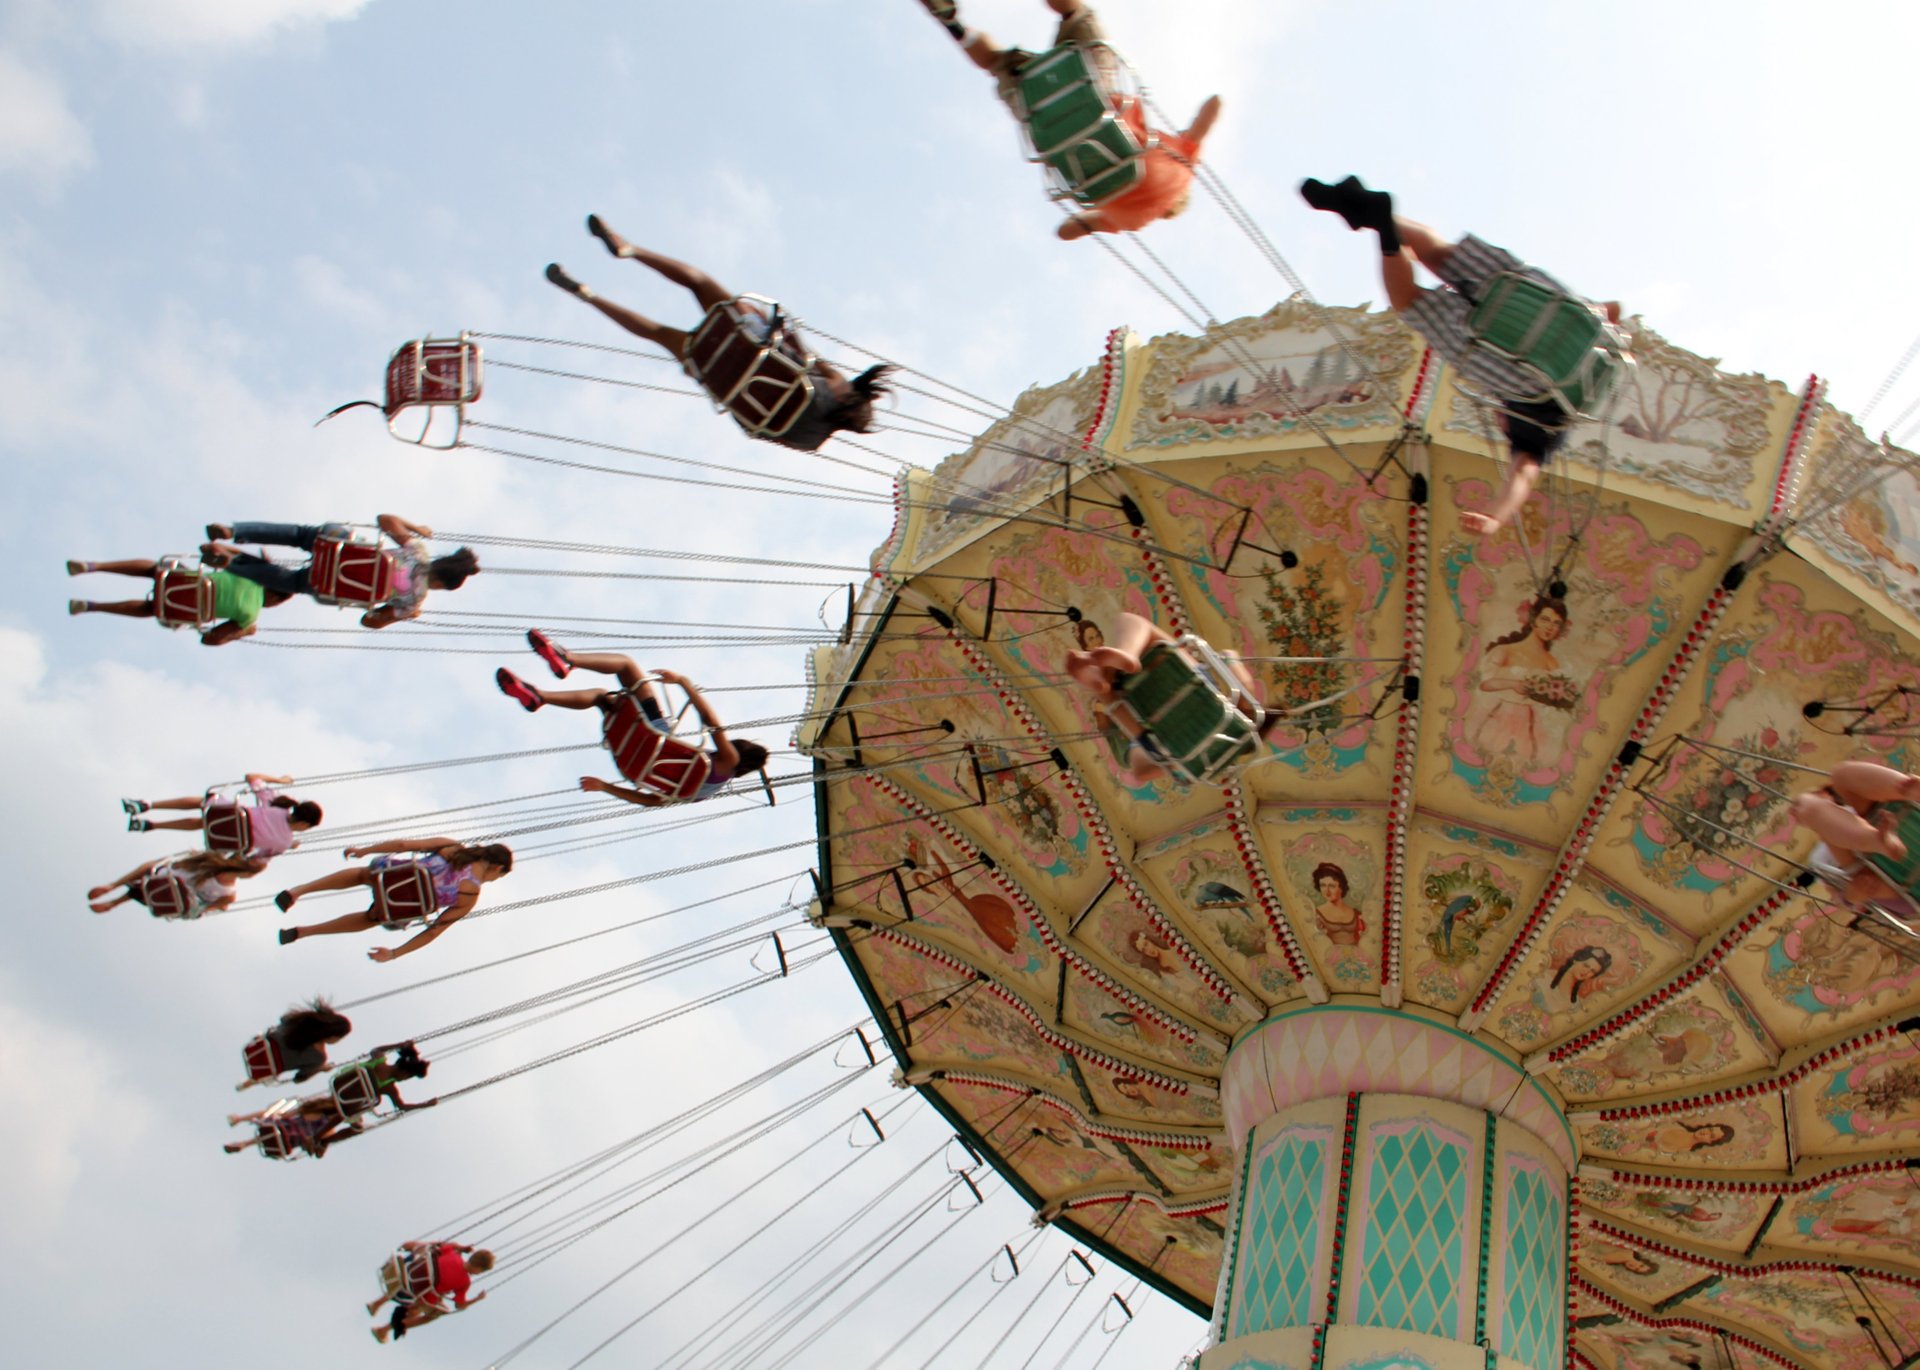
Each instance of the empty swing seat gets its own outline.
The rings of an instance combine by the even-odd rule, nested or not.
[[[248,1041],[243,1048],[243,1061],[248,1084],[261,1083],[276,1079],[286,1068],[280,1052],[270,1038],[262,1034]]]
[[[169,870],[161,869],[150,873],[140,881],[140,900],[155,918],[186,919],[198,917],[201,911],[199,902],[189,882],[183,877]]]
[[[1116,717],[1129,715],[1165,755],[1167,768],[1186,783],[1215,780],[1257,752],[1261,745],[1258,707],[1234,677],[1230,667],[1207,643],[1189,633],[1175,644],[1156,642],[1142,655],[1142,669],[1118,682],[1118,697],[1111,711]],[[1254,709],[1251,717],[1241,705]]]
[[[1116,109],[1115,98],[1130,101],[1135,97],[1115,93],[1113,76],[1123,69],[1116,55],[1103,45],[1064,45],[1037,57],[1021,71],[1016,93],[1016,110],[1036,159],[1044,163],[1062,192],[1088,208],[1096,208],[1135,187],[1145,175],[1144,158],[1150,146]]]
[[[334,1103],[343,1118],[350,1118],[373,1111],[380,1103],[381,1095],[370,1064],[358,1063],[336,1072],[331,1078],[330,1089]]]
[[[397,925],[430,920],[439,907],[432,877],[426,868],[417,862],[405,862],[380,869],[376,872],[373,887],[376,919],[384,925]]]
[[[384,603],[393,593],[395,566],[392,549],[381,546],[377,539],[349,530],[323,533],[313,544],[308,573],[310,595],[323,604],[369,609]]]
[[[813,403],[814,383],[810,373],[813,360],[778,323],[779,305],[750,294],[713,306],[689,337],[682,367],[750,437],[777,439],[789,433]]]
[[[1536,394],[1501,397],[1511,402],[1555,402],[1572,415],[1591,415],[1606,402],[1627,363],[1618,333],[1587,303],[1533,277],[1510,271],[1495,274],[1483,289],[1468,319],[1476,345],[1534,374],[1541,384]]]
[[[207,851],[237,857],[245,856],[252,848],[253,838],[249,808],[230,799],[209,798],[202,808],[204,838]]]
[[[603,726],[603,742],[612,755],[617,769],[625,779],[674,800],[690,800],[698,795],[711,770],[711,756],[701,748],[685,740],[655,730],[647,718],[636,695],[624,692],[606,709]]]
[[[215,587],[212,579],[199,568],[177,557],[165,557],[156,566],[153,595],[156,620],[164,627],[171,629],[184,628],[203,630],[215,624]]]

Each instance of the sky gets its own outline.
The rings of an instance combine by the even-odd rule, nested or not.
[[[123,832],[117,798],[188,793],[255,769],[308,775],[592,741],[584,720],[518,714],[492,688],[494,666],[537,667],[511,634],[565,616],[818,630],[833,574],[771,569],[757,585],[482,575],[443,609],[502,616],[496,637],[361,640],[316,605],[280,609],[258,641],[211,651],[152,625],[64,616],[68,594],[112,599],[111,581],[68,582],[63,562],[191,551],[207,521],[367,519],[390,510],[449,531],[858,566],[888,531],[887,480],[749,442],[692,399],[495,368],[476,419],[740,467],[734,491],[544,467],[485,452],[427,452],[391,442],[368,410],[312,427],[335,403],[375,394],[387,354],[404,339],[465,329],[622,344],[612,327],[541,281],[548,260],[667,322],[693,322],[684,295],[604,253],[580,226],[588,211],[836,334],[1000,402],[1093,362],[1110,327],[1160,334],[1181,320],[1094,246],[1053,241],[1056,217],[989,87],[913,0],[551,0],[537,7],[472,0],[8,0],[0,5],[0,458],[10,478],[0,610],[0,770],[16,894],[0,960],[0,1308],[18,1364],[158,1364],[337,1366],[382,1354],[442,1367],[488,1365],[685,1225],[691,1232],[523,1351],[514,1364],[566,1366],[737,1244],[743,1252],[628,1331],[595,1364],[656,1364],[797,1257],[831,1270],[809,1246],[903,1174],[907,1179],[835,1250],[850,1251],[926,1198],[930,1215],[840,1288],[849,1299],[950,1222],[953,1230],[791,1362],[864,1365],[958,1288],[952,1303],[887,1363],[916,1364],[976,1308],[944,1362],[1090,1365],[1108,1346],[1093,1304],[1131,1281],[1103,1268],[1088,1292],[960,1280],[1000,1247],[1033,1239],[1017,1198],[993,1190],[977,1215],[946,1211],[949,1164],[932,1111],[824,1053],[654,1154],[717,1163],[507,1285],[477,1311],[380,1353],[359,1310],[387,1248],[660,1121],[861,1019],[863,1004],[833,961],[461,1098],[313,1163],[221,1155],[233,1093],[240,1044],[295,999],[322,991],[345,1001],[484,966],[354,1012],[361,1046],[430,1030],[763,916],[804,893],[805,847],[812,825],[800,792],[676,833],[637,823],[527,835],[522,865],[487,901],[520,900],[707,862],[708,869],[471,922],[416,958],[376,967],[358,937],[278,948],[270,908],[187,925],[86,912],[82,891],[172,846]],[[1224,96],[1210,160],[1321,300],[1377,300],[1372,247],[1296,200],[1297,180],[1358,172],[1443,232],[1479,232],[1733,370],[1828,378],[1842,408],[1864,406],[1915,334],[1915,282],[1900,245],[1917,192],[1891,174],[1918,14],[1898,4],[1348,5],[1312,0],[1107,0],[1110,33],[1173,118]],[[744,948],[440,1061],[428,1083],[444,1093],[757,976]],[[605,762],[590,752],[316,788],[333,827],[564,789]],[[1263,311],[1289,288],[1205,202],[1149,241],[1220,320]],[[802,709],[803,648],[688,643],[662,661],[700,679],[728,719],[774,719]],[[1150,1299],[1106,1364],[1171,1366],[1204,1329],[1165,1301]],[[488,357],[673,386],[673,370],[636,359],[493,343]],[[483,547],[485,566],[632,573],[674,569],[642,558]],[[965,16],[1006,40],[1042,46],[1052,23],[1040,0],[970,0]],[[939,461],[950,444],[890,433],[845,456],[877,470]],[[814,1089],[851,1079],[814,1112],[737,1154],[724,1139]],[[253,886],[262,894],[337,864],[327,830]],[[893,1107],[882,1147],[853,1152],[849,1117]],[[833,500],[759,493],[783,475],[833,483]],[[1025,1265],[1043,1276],[1066,1254],[1057,1234]],[[1920,395],[1910,377],[1882,402],[1884,420]],[[763,881],[766,888],[678,914],[665,912]],[[969,424],[914,397],[902,414]],[[814,1324],[749,1361],[776,1364]],[[575,832],[630,840],[569,851]],[[787,724],[744,729],[784,749]]]

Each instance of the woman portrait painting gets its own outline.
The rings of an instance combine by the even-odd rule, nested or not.
[[[1356,946],[1366,930],[1366,924],[1359,910],[1349,903],[1350,883],[1344,869],[1334,862],[1326,861],[1318,864],[1311,873],[1311,881],[1318,897],[1314,912],[1316,924],[1329,941],[1338,946]]]
[[[1555,1015],[1569,1012],[1590,992],[1613,965],[1613,954],[1604,947],[1583,944],[1553,965],[1550,971],[1534,978],[1532,1002],[1546,1014]]]
[[[1554,764],[1565,732],[1553,715],[1569,715],[1579,700],[1581,689],[1567,673],[1553,648],[1569,628],[1570,616],[1564,599],[1541,596],[1526,606],[1521,628],[1490,643],[1479,668],[1478,690],[1495,697],[1468,735],[1468,743],[1488,766],[1505,756],[1519,773],[1535,772]]]

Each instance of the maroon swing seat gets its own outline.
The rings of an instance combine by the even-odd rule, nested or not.
[[[323,604],[368,609],[384,603],[393,593],[395,562],[393,549],[380,545],[377,534],[370,538],[354,529],[325,532],[313,542],[308,572],[310,596]]]
[[[399,924],[430,921],[439,908],[431,874],[419,862],[408,862],[386,867],[376,872],[373,884],[375,917],[381,924]]]
[[[792,333],[777,323],[780,312],[777,302],[745,294],[712,307],[688,339],[682,367],[750,437],[777,439],[789,432],[812,404],[815,385],[810,372],[815,360],[796,341]]]
[[[243,1063],[246,1074],[246,1082],[238,1088],[274,1081],[286,1068],[279,1050],[269,1037],[263,1034],[248,1041],[243,1048]]]
[[[357,406],[381,409],[392,437],[421,446],[447,451],[459,446],[465,406],[478,400],[482,392],[484,355],[469,333],[463,332],[456,338],[429,338],[405,343],[391,355],[386,369],[383,401],[359,400],[338,406],[322,418],[321,423]],[[400,433],[396,422],[406,410],[423,407],[427,412],[418,433]],[[439,440],[434,440],[435,411],[450,408],[454,413],[452,433]]]
[[[141,878],[139,886],[140,900],[154,917],[166,919],[187,919],[200,917],[199,902],[186,878],[166,869],[158,869]]]
[[[361,1061],[337,1071],[331,1078],[330,1089],[334,1104],[344,1118],[351,1118],[374,1111],[382,1099],[370,1064]]]
[[[440,1244],[430,1244],[417,1251],[397,1250],[380,1269],[381,1290],[402,1304],[418,1303],[429,1299],[434,1293],[434,1278]]]
[[[298,1159],[302,1150],[289,1135],[283,1120],[275,1118],[260,1119],[256,1124],[257,1132],[256,1145],[261,1154],[270,1160],[289,1161]]]
[[[656,731],[650,724],[634,692],[622,692],[605,712],[603,726],[603,744],[608,748],[622,777],[674,801],[695,799],[711,771],[712,759],[706,751],[686,740]]]
[[[207,850],[212,853],[243,858],[252,848],[253,838],[249,806],[241,804],[234,798],[209,794],[202,807],[203,833]]]
[[[157,563],[154,575],[153,601],[156,622],[168,629],[189,628],[203,631],[215,624],[215,589],[212,579],[198,567],[179,557],[167,556]]]

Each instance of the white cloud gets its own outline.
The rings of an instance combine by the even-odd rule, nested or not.
[[[88,132],[69,106],[60,83],[44,73],[30,68],[11,52],[0,50],[0,172],[19,171],[50,182],[93,164],[93,148]]]
[[[98,0],[94,7],[96,25],[107,37],[139,47],[176,50],[208,49],[233,50],[264,42],[292,29],[354,18],[369,0]]]

